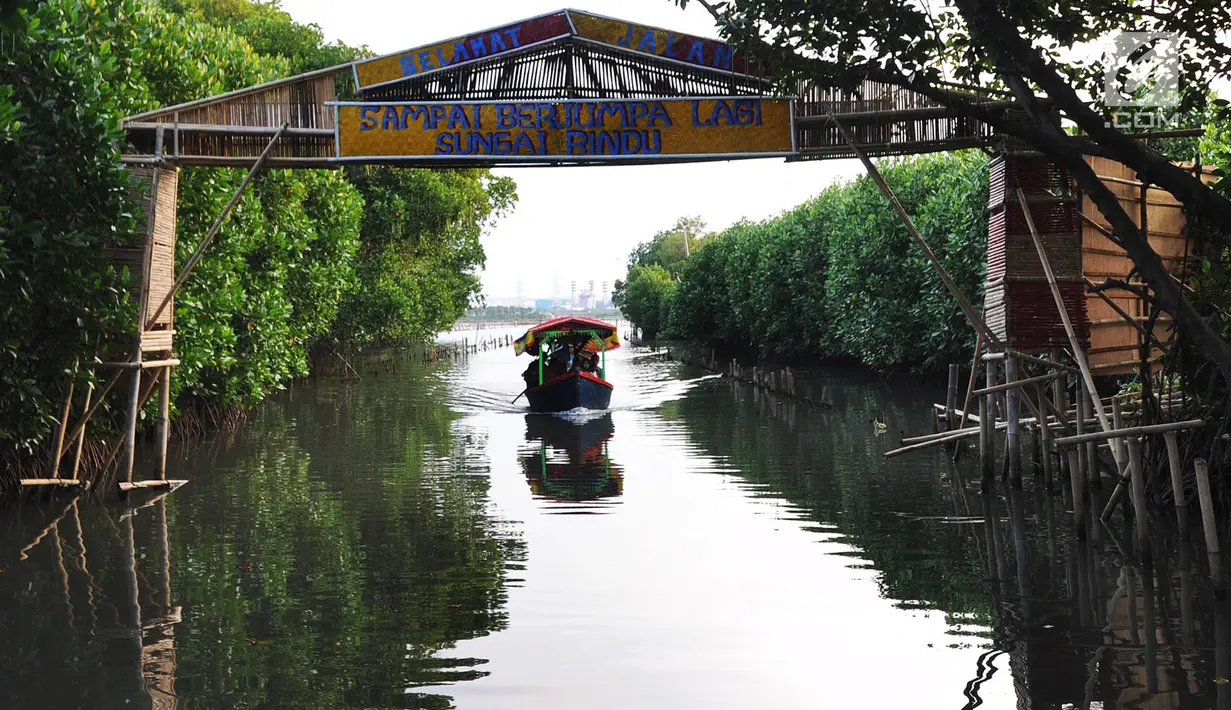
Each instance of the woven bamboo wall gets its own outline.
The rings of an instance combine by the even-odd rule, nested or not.
[[[1060,289],[1067,313],[1081,341],[1088,340],[1082,269],[1081,237],[1077,220],[1077,200],[1069,174],[1036,154],[1011,153],[1000,156],[989,165],[989,212],[988,257],[984,310],[989,327],[1010,346],[1023,351],[1042,351],[1069,346],[1069,341],[1016,192],[1021,188]]]
[[[1184,230],[1186,221],[1181,205],[1170,193],[1155,187],[1144,186],[1130,168],[1106,158],[1087,156],[1086,161],[1114,194],[1139,228],[1142,224],[1143,210],[1148,239],[1153,249],[1160,254],[1170,271],[1181,278],[1188,251]],[[1095,293],[1087,295],[1087,307],[1092,331],[1090,353],[1091,366],[1101,374],[1116,374],[1137,371],[1143,335]],[[1110,229],[1107,221],[1086,195],[1081,196],[1083,270],[1085,277],[1097,285],[1108,278],[1126,280],[1133,267],[1132,260],[1103,232]],[[1123,290],[1112,289],[1104,292],[1124,312],[1144,324],[1149,311],[1141,299]],[[1156,321],[1153,332],[1161,342],[1168,343],[1171,337],[1171,320],[1163,315]],[[1202,172],[1202,178],[1208,182],[1215,178],[1208,170]],[[1158,349],[1153,349],[1151,357],[1159,356]]]
[[[178,184],[178,169],[165,169],[142,165],[127,165],[127,169],[134,179],[134,192],[131,198],[141,211],[141,220],[138,225],[139,237],[127,246],[105,250],[111,260],[118,268],[127,268],[131,276],[130,291],[133,302],[146,304],[141,324],[134,324],[134,331],[152,318],[173,286],[174,277]],[[172,349],[173,325],[173,304],[168,304],[148,331],[142,330],[142,348],[147,351],[168,351]]]

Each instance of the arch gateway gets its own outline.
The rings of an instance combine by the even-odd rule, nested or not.
[[[1087,293],[1087,283],[1127,274],[1132,262],[1108,238],[1110,227],[1061,170],[993,133],[989,127],[909,90],[865,80],[855,91],[801,83],[789,95],[737,47],[716,40],[567,9],[416,47],[135,115],[122,122],[129,145],[122,161],[143,188],[146,234],[134,247],[113,250],[114,258],[134,275],[133,298],[142,304],[129,359],[96,364],[114,371],[98,397],[86,399],[76,424],[69,428],[66,406],[47,478],[22,480],[25,486],[77,486],[76,463],[62,476],[61,455],[74,446],[101,400],[128,374],[122,393],[128,415],[120,489],[176,486],[165,475],[171,369],[174,365],[174,293],[202,256],[238,194],[177,275],[175,268],[177,177],[180,166],[249,168],[249,179],[260,169],[338,168],[350,164],[385,164],[425,168],[644,164],[768,158],[796,161],[905,155],[979,147],[1001,155],[992,164],[985,320],[997,339],[1022,352],[1044,353],[1069,343],[1036,256],[1014,192],[1022,187],[1065,295],[1064,303],[1095,369],[1121,372],[1143,344],[1144,303],[1128,292]],[[1123,199],[1138,202],[1154,248],[1178,266],[1185,249],[1179,204],[1110,164],[1096,166]],[[137,414],[156,390],[159,395],[160,478],[132,482]],[[971,101],[998,113],[1019,111],[1007,94],[981,87],[959,87]],[[1156,335],[1166,343],[1165,322],[1159,322]]]

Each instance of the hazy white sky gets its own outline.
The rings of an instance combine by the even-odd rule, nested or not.
[[[514,214],[503,220],[483,239],[489,261],[482,277],[485,293],[492,298],[516,297],[520,278],[524,297],[550,297],[557,280],[564,296],[572,279],[581,291],[589,280],[612,281],[623,276],[626,257],[633,247],[684,215],[700,215],[715,230],[743,218],[762,219],[779,213],[811,197],[835,180],[856,176],[862,169],[852,160],[788,164],[779,158],[679,165],[501,169],[517,181],[520,200]],[[398,0],[283,0],[282,7],[299,21],[319,24],[328,39],[368,47],[382,55],[563,8],[571,7],[702,36],[716,37],[718,33],[705,9],[694,3],[684,12],[669,0],[528,0],[497,2],[493,0],[454,0],[444,3]]]

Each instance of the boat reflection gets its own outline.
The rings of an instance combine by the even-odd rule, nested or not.
[[[608,451],[608,443],[614,434],[614,424],[609,413],[595,419],[579,422],[544,414],[526,414],[526,447],[519,459],[533,493],[537,497],[560,503],[586,504],[556,510],[556,512],[599,512],[623,493],[623,472],[621,467],[611,461]]]

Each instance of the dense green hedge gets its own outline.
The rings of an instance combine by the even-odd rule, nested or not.
[[[862,177],[848,184],[835,185],[801,206],[761,223],[742,222],[703,240],[689,259],[661,267],[679,272],[679,283],[645,279],[649,265],[637,265],[621,285],[624,313],[645,330],[701,343],[751,349],[763,356],[816,359],[850,357],[878,369],[936,367],[967,355],[974,336],[957,306],[872,180]],[[883,162],[880,169],[954,279],[976,303],[980,300],[985,258],[987,179],[985,156],[971,152]],[[665,323],[660,315],[663,300],[669,301]],[[633,257],[652,252],[643,245]]]
[[[107,267],[103,247],[120,245],[135,231],[135,206],[126,197],[129,180],[118,164],[124,145],[119,119],[149,109],[208,96],[354,58],[364,50],[325,43],[318,27],[296,23],[274,4],[235,0],[47,0],[26,0],[0,18],[0,460],[33,454],[48,438],[76,362],[90,358],[105,334],[120,343],[130,342],[135,310],[124,289],[126,275]],[[427,339],[452,325],[479,293],[477,273],[485,259],[478,237],[516,198],[514,183],[483,170],[443,171],[379,169],[345,171],[267,171],[254,183],[176,300],[177,356],[183,362],[174,379],[176,402],[196,401],[225,407],[248,406],[307,372],[307,351],[313,346],[385,344]],[[186,168],[180,174],[178,259],[186,259],[242,179],[242,170]],[[112,360],[128,353],[101,353]]]

